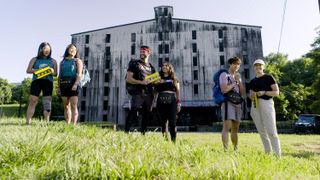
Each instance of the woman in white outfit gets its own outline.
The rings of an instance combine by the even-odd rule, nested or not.
[[[253,65],[256,77],[250,81],[250,97],[252,101],[251,114],[253,120],[260,135],[264,148],[265,152],[269,154],[273,151],[279,158],[281,155],[281,150],[280,143],[277,131],[276,122],[276,113],[275,113],[273,97],[279,95],[279,89],[277,84],[274,78],[270,75],[264,73],[265,65],[264,60],[258,59],[254,61]]]

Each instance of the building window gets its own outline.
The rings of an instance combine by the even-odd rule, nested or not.
[[[169,62],[169,57],[166,57],[165,60],[165,62]]]
[[[106,110],[108,110],[108,101],[104,101],[103,109]]]
[[[168,16],[168,8],[164,8],[164,16]]]
[[[80,122],[84,122],[85,120],[85,115],[80,115]]]
[[[85,102],[87,101],[81,101],[81,111],[85,111]]]
[[[136,42],[136,33],[131,33],[131,42]]]
[[[164,33],[160,32],[158,34],[158,40],[161,41],[163,40],[163,34]]]
[[[162,44],[161,44],[159,45],[158,46],[158,50],[159,54],[162,54],[163,52]]]
[[[131,46],[131,55],[135,55],[135,49],[136,49],[134,44],[132,45]]]
[[[249,79],[250,77],[249,73],[249,69],[244,69],[244,71],[245,79]]]
[[[109,73],[105,73],[105,82],[109,82]]]
[[[105,42],[108,43],[110,43],[111,39],[111,35],[110,34],[106,34]]]
[[[84,60],[84,63],[87,68],[88,66],[88,60]]]
[[[248,56],[247,55],[243,55],[243,61],[244,65],[247,65],[248,63]]]
[[[193,72],[193,78],[194,80],[198,80],[198,72],[199,71],[195,70]]]
[[[193,40],[197,39],[197,33],[194,29],[192,32],[192,38]]]
[[[105,50],[106,52],[105,51],[106,55],[106,56],[110,56],[111,55],[110,46],[107,46]]]
[[[90,35],[85,35],[85,43],[88,44],[89,43]]]
[[[169,40],[169,32],[164,32],[164,40]]]
[[[223,32],[220,28],[218,31],[218,38],[221,38],[219,39],[223,38]]]
[[[104,87],[104,96],[108,96],[109,94],[109,87]]]
[[[198,64],[198,62],[197,57],[193,57],[193,66],[197,66]]]
[[[158,66],[161,67],[162,65],[162,58],[159,58],[158,61]]]
[[[105,114],[103,116],[103,121],[108,121],[108,116],[109,115]]]
[[[246,94],[247,93],[251,92],[248,90],[250,90],[249,86],[250,88],[249,83],[245,83]]]
[[[197,95],[198,93],[198,85],[196,84],[194,84],[193,91],[194,91],[194,95]]]
[[[89,55],[89,47],[85,47],[85,57],[88,57]]]
[[[169,44],[165,44],[165,53],[168,54],[169,52]]]
[[[86,97],[86,91],[87,87],[82,87],[82,96],[85,97]]]
[[[222,52],[224,51],[224,47],[223,42],[219,42],[219,51]]]
[[[109,69],[110,67],[110,62],[109,58],[106,58],[105,65],[105,69]],[[111,56],[106,56],[109,57]]]
[[[223,55],[221,56],[220,57],[220,65],[225,65],[225,59]]]
[[[192,43],[192,52],[195,53],[197,52],[197,44],[196,43]]]

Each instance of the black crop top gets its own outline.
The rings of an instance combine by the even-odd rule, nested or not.
[[[170,91],[171,91],[175,92],[176,90],[176,88],[174,84],[172,79],[169,77],[167,77],[161,76],[161,79],[165,81],[164,83],[160,83],[156,84],[155,88],[157,92]]]

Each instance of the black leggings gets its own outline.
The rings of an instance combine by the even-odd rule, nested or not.
[[[173,141],[175,141],[177,132],[176,131],[176,123],[177,107],[176,98],[174,93],[160,93],[157,100],[157,106],[161,119],[162,128],[162,132],[164,133],[166,128],[166,122],[169,121],[169,129],[172,142]],[[167,101],[162,101],[162,97],[167,97],[164,99],[170,99]]]

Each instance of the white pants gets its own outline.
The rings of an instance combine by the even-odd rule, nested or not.
[[[258,131],[260,135],[262,142],[264,146],[264,149],[266,153],[270,153],[273,149],[277,156],[281,156],[281,152],[280,141],[278,137],[277,131],[276,122],[275,112],[273,99],[266,100],[259,98],[258,99],[258,107],[254,108],[252,104],[251,111],[251,115]]]

